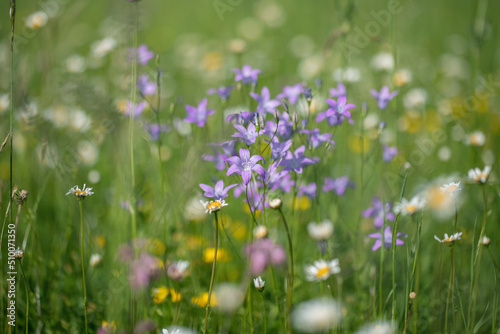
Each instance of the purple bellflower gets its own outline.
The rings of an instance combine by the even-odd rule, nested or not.
[[[377,228],[382,228],[384,221],[384,216],[385,214],[385,219],[390,221],[394,221],[395,217],[391,210],[393,204],[389,203],[382,204],[382,201],[375,196],[372,201],[372,207],[370,207],[364,211],[363,210],[362,216],[366,218],[374,218],[374,226]]]
[[[383,110],[387,108],[389,102],[397,95],[398,95],[398,91],[390,92],[388,87],[387,86],[383,86],[380,92],[379,92],[374,89],[371,90],[371,94],[377,101],[377,102],[379,109]]]
[[[292,140],[288,140],[282,143],[280,143],[278,138],[275,137],[270,143],[271,151],[271,157],[273,161],[279,160],[280,159],[285,156],[286,153],[290,148],[292,144]]]
[[[190,123],[196,123],[198,127],[203,127],[205,124],[208,116],[213,114],[216,112],[213,110],[207,110],[206,105],[207,107],[207,100],[205,97],[200,103],[197,108],[193,106],[187,105],[185,107],[187,112],[187,116],[184,120],[185,122]]]
[[[392,239],[393,235],[392,234],[391,227],[387,226],[384,231],[382,235],[382,233],[377,233],[369,234],[368,237],[377,239],[374,244],[371,251],[375,251],[383,245],[384,245],[385,248],[390,248],[392,244]],[[396,246],[400,246],[404,244],[404,242],[396,237]],[[400,236],[407,237],[407,234],[399,232],[398,231],[397,236],[398,237]]]
[[[345,192],[348,186],[349,187],[354,188],[354,183],[350,181],[348,177],[347,176],[344,176],[334,179],[327,177],[324,180],[323,192],[328,192],[333,190],[336,194],[340,196],[344,195]]]
[[[302,174],[303,168],[307,166],[316,163],[320,159],[316,158],[311,159],[304,156],[305,146],[303,145],[296,149],[294,153],[287,151],[285,156],[280,165],[285,166],[283,170],[286,171],[294,171],[297,173]]]
[[[345,97],[346,95],[346,90],[345,86],[341,83],[339,83],[338,82],[336,90],[335,88],[331,88],[329,91],[330,96],[336,98],[343,96]]]
[[[244,65],[241,70],[236,68],[232,69],[234,70],[232,71],[236,73],[235,80],[237,82],[241,81],[244,82],[242,83],[247,85],[251,83],[255,85],[257,83],[258,75],[262,72],[258,69],[254,69],[249,65]]]
[[[257,164],[257,162],[264,159],[259,155],[250,156],[250,153],[248,149],[239,149],[239,156],[233,156],[225,160],[231,165],[228,169],[227,176],[228,176],[234,173],[241,174],[244,184],[247,185],[251,179],[251,175],[252,171],[254,171],[261,176],[265,176],[265,170],[263,166]]]
[[[151,139],[151,140],[156,141],[159,139],[161,133],[167,132],[171,131],[171,127],[169,125],[163,124],[159,125],[158,123],[153,123],[149,124],[145,124],[145,129],[149,132]]]
[[[237,137],[242,138],[246,145],[250,146],[251,145],[255,143],[256,138],[260,135],[264,134],[265,132],[264,130],[256,131],[256,126],[252,123],[250,123],[246,129],[244,126],[238,124],[234,124],[234,126],[239,132],[236,133],[231,136],[233,137]]]
[[[273,162],[268,168],[264,178],[264,182],[269,190],[270,193],[278,189],[288,193],[291,191],[291,187],[293,187],[295,183],[291,178],[290,172],[281,170],[282,171],[277,170],[278,166],[278,162]]]
[[[278,116],[279,120],[277,126],[275,121],[267,121],[265,127],[268,136],[272,138],[275,132],[277,136],[278,136],[280,140],[285,141],[291,138],[293,134],[294,130],[293,122],[290,118],[289,114],[287,112],[283,112],[281,115],[278,111]]]
[[[212,88],[207,91],[207,94],[210,95],[216,94],[220,97],[223,102],[226,102],[229,98],[230,97],[233,86],[229,85],[231,86],[224,86],[217,88]]]
[[[280,105],[281,103],[279,100],[271,99],[269,90],[267,87],[263,87],[261,91],[261,95],[258,94],[253,92],[250,92],[251,97],[258,102],[257,111],[262,114],[265,113],[274,113],[274,109]]]
[[[388,147],[388,146],[384,144],[383,147],[383,159],[385,162],[389,162],[393,160],[394,158],[398,153],[397,147]]]
[[[290,104],[294,105],[297,101],[300,96],[304,92],[304,88],[303,84],[300,83],[293,86],[285,86],[283,89],[282,93],[278,94],[276,98],[281,99],[287,98],[290,103]]]
[[[253,123],[259,123],[259,117],[257,112],[247,112],[243,111],[239,113],[234,113],[227,116],[226,118],[226,122],[228,123],[232,121],[233,121],[244,126],[248,126],[248,124]]]
[[[142,101],[140,102],[135,104],[134,108],[133,116],[134,118],[138,118],[142,113],[146,107],[147,105],[146,101]],[[129,117],[132,109],[132,105],[133,105],[131,101],[127,101],[126,106],[125,115]]]
[[[200,188],[205,191],[204,196],[208,198],[212,198],[215,200],[224,200],[228,195],[228,191],[232,188],[237,186],[237,184],[233,184],[226,187],[224,187],[224,183],[223,180],[219,180],[215,185],[214,187],[204,184],[199,184]]]
[[[314,199],[316,197],[317,193],[317,187],[315,182],[305,185],[299,187],[298,196],[306,196],[310,199]]]
[[[346,118],[351,125],[355,122],[351,119],[351,115],[348,110],[357,107],[353,104],[346,104],[346,96],[340,96],[337,101],[331,99],[327,99],[326,102],[330,107],[324,112],[319,113],[316,119],[316,123],[321,123],[325,118],[330,126],[341,125]]]
[[[142,45],[137,48],[137,59],[138,63],[144,66],[145,65],[154,57],[154,53],[148,49],[146,45]],[[134,61],[135,56],[135,52],[136,50],[130,47],[129,52],[129,59],[131,62]]]
[[[335,146],[335,142],[333,140],[329,139],[332,135],[328,133],[321,134],[319,129],[315,128],[316,129],[310,130],[305,129],[300,131],[300,133],[303,133],[308,135],[307,142],[308,142],[308,146],[314,149],[320,146],[322,143],[327,142]]]
[[[156,87],[157,89],[156,83],[149,81],[147,75],[142,75],[139,79],[137,85],[137,87],[141,93],[141,94],[145,96],[150,95],[154,95],[156,92]]]

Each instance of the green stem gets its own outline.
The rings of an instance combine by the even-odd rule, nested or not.
[[[399,223],[399,218],[400,216],[399,213],[397,217],[396,217],[394,229],[392,237],[392,321],[394,324],[395,320],[395,311],[396,307],[395,294],[395,262],[396,244],[398,227]]]
[[[216,269],[216,265],[218,246],[218,231],[219,233],[217,210],[213,213],[215,214],[214,219],[215,217],[215,248],[214,257],[210,282],[208,296],[204,326],[204,330],[203,333],[205,334],[207,329],[209,311],[210,307],[211,298],[213,285],[215,274]]]
[[[84,294],[84,307],[85,327],[85,333],[88,333],[87,309],[87,298],[86,283],[85,272],[84,251],[84,232],[83,213],[82,200],[79,200],[80,215],[81,229],[80,227],[81,237],[81,257],[82,271],[82,275]]]
[[[248,289],[247,300],[249,311],[250,330],[250,333],[252,334],[254,333],[253,314],[253,307],[252,298],[251,293],[252,295],[252,289]]]
[[[287,295],[287,304],[286,315],[287,333],[291,333],[291,324],[290,313],[292,304],[293,292],[294,270],[294,265],[293,248],[292,241],[287,222],[281,208],[278,208],[286,231],[288,240],[289,247],[290,263],[290,272],[288,276]]]
[[[283,332],[285,332],[285,326],[283,322],[283,318],[279,302],[278,292],[276,284],[275,276],[273,267],[271,264],[270,269],[271,267],[271,273],[273,288],[275,292],[275,300],[278,311],[279,317],[279,322]]]
[[[158,134],[158,141],[157,146],[159,163],[161,178],[161,188],[162,198],[164,198],[164,172],[162,166],[161,143],[162,135],[160,120],[160,108],[161,96],[160,91],[161,85],[160,78],[159,57],[157,54],[156,61],[156,66],[157,70],[156,74],[157,92],[156,119],[158,126],[159,131]]]
[[[25,330],[26,334],[28,334],[29,313],[29,296],[27,282],[26,278],[22,264],[22,262],[23,261],[19,260],[20,265],[23,278],[24,282],[26,298],[26,319]]]
[[[265,302],[264,297],[262,293],[260,293],[261,297],[262,304],[263,320],[264,330],[264,334],[268,333],[267,332],[267,315],[265,307]]]

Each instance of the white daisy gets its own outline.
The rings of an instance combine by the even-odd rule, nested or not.
[[[306,276],[306,280],[311,281],[317,281],[326,280],[332,274],[336,274],[340,273],[341,269],[340,268],[338,259],[335,259],[329,262],[323,260],[319,260],[314,262],[314,264],[305,268]]]
[[[291,313],[292,325],[298,332],[309,333],[325,332],[333,328],[339,324],[342,318],[342,312],[341,307],[338,302],[333,299],[314,299],[298,304]]]
[[[260,276],[254,279],[254,285],[257,290],[262,291],[264,290],[265,283]]]
[[[452,182],[448,184],[445,184],[441,187],[440,188],[441,192],[449,194],[451,196],[452,196],[457,192],[463,189],[461,188],[460,187],[460,181],[458,182]]]
[[[491,166],[485,166],[483,170],[480,169],[476,167],[475,169],[471,169],[468,171],[468,175],[469,179],[477,183],[482,183],[482,184],[486,183],[487,180],[491,171]]]
[[[423,209],[425,205],[425,200],[419,196],[415,196],[409,201],[404,198],[402,198],[401,202],[396,203],[394,206],[393,212],[397,214],[402,214],[403,216],[408,215],[412,215],[417,212]]]
[[[200,203],[204,206],[206,210],[205,213],[210,213],[218,211],[223,207],[229,205],[223,200],[217,200],[206,202],[200,200]]]
[[[328,220],[324,220],[323,222],[318,223],[312,222],[308,224],[307,228],[308,232],[312,239],[313,239],[317,241],[323,241],[329,239],[333,232],[333,226],[332,222]]]
[[[445,232],[444,237],[444,239],[440,239],[435,235],[434,237],[437,241],[441,243],[445,243],[450,244],[457,240],[461,240],[462,232],[459,232],[449,236]]]
[[[91,191],[93,189],[91,188],[86,188],[86,187],[85,183],[82,189],[81,189],[76,185],[69,190],[66,194],[66,195],[70,194],[74,194],[77,198],[78,199],[84,199],[84,198],[93,194],[95,193]]]
[[[464,139],[465,144],[473,146],[483,146],[486,140],[484,133],[478,130],[476,131],[475,131],[466,136],[465,141]]]

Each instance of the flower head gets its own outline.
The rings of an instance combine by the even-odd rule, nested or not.
[[[329,278],[330,274],[338,274],[341,270],[339,266],[339,260],[337,259],[328,262],[322,259],[314,262],[314,264],[305,268],[306,274],[306,279],[309,281],[323,281]]]
[[[327,177],[324,180],[323,192],[328,192],[333,190],[336,194],[340,196],[344,195],[344,194],[347,189],[347,187],[354,188],[354,184],[347,176],[344,176],[334,179]]]
[[[346,96],[340,96],[337,101],[331,99],[327,99],[326,102],[329,106],[327,111],[319,113],[316,119],[316,123],[321,123],[325,118],[330,126],[341,125],[346,118],[349,123],[353,124],[355,122],[351,119],[351,115],[349,109],[357,107],[353,104],[346,104]]]
[[[218,199],[220,200],[215,200],[207,202],[204,202],[200,200],[200,203],[204,206],[206,210],[205,213],[210,213],[218,211],[223,207],[229,205],[222,199]]]
[[[260,276],[254,279],[254,284],[255,288],[261,292],[264,290],[265,284],[265,280],[264,282]]]
[[[383,147],[383,158],[384,162],[389,162],[393,160],[394,158],[398,153],[397,147],[390,147],[384,144]]]
[[[342,309],[338,302],[332,299],[322,299],[309,300],[296,305],[291,313],[292,325],[298,332],[305,333],[316,333],[320,332],[323,333],[330,330],[339,324],[342,318]]]
[[[368,237],[377,239],[374,244],[371,251],[375,251],[383,245],[384,245],[385,248],[390,248],[392,244],[392,233],[391,228],[392,227],[388,226],[385,229],[383,234],[381,233],[375,233],[368,235]],[[396,237],[396,246],[399,246],[404,244],[404,242]],[[397,237],[401,236],[406,237],[408,236],[404,233],[397,232]]]
[[[314,149],[320,146],[322,143],[327,142],[331,144],[331,145],[335,145],[335,142],[329,138],[332,136],[330,133],[327,133],[321,134],[319,129],[315,128],[316,129],[310,130],[305,129],[300,131],[300,133],[303,133],[308,135],[307,142],[309,146],[310,147]]]
[[[257,83],[258,75],[262,72],[258,69],[254,69],[249,65],[244,65],[241,70],[236,68],[232,71],[236,73],[235,80],[237,82],[241,81],[244,82],[242,83],[247,85],[251,83],[255,84]]]
[[[154,57],[154,53],[148,49],[146,45],[141,45],[136,50],[132,48],[131,47],[129,57],[130,61],[133,61],[135,56],[135,52],[137,51],[137,60],[141,65],[145,65]]]
[[[374,224],[376,228],[382,228],[385,219],[390,221],[394,221],[395,217],[391,210],[391,203],[383,203],[379,198],[375,196],[372,200],[372,206],[367,209],[362,213],[363,217],[368,218],[374,218]]]
[[[387,108],[388,104],[398,93],[398,91],[390,92],[388,87],[387,86],[383,86],[380,92],[379,92],[374,89],[371,90],[371,94],[377,101],[379,109],[383,110]]]
[[[444,239],[440,239],[435,235],[434,237],[438,242],[452,245],[456,240],[461,240],[462,232],[459,232],[449,236],[445,232],[444,237]]]
[[[425,205],[425,201],[422,197],[418,196],[415,196],[409,201],[404,198],[402,198],[401,202],[395,203],[393,211],[397,214],[401,214],[404,216],[408,215],[412,215],[417,212],[423,209]]]
[[[286,259],[286,255],[284,249],[279,245],[274,243],[271,239],[264,238],[262,239],[257,239],[252,243],[246,246],[245,251],[250,261],[250,270],[251,274],[256,276],[261,275],[269,264],[280,265],[284,263]]]
[[[201,189],[205,191],[204,196],[209,198],[213,198],[215,200],[224,200],[228,195],[228,191],[232,188],[236,186],[237,186],[237,184],[233,184],[226,187],[224,187],[224,183],[223,180],[219,180],[215,185],[214,187],[205,184],[201,184],[199,185]]]
[[[181,261],[177,261],[173,262],[168,266],[167,271],[167,276],[172,279],[176,281],[178,281],[184,277],[188,268],[189,268],[189,261],[185,261],[179,260]]]
[[[458,183],[454,182],[448,183],[450,184],[445,184],[441,187],[440,188],[441,192],[448,194],[451,196],[454,196],[458,191],[462,190],[460,187],[460,180]]]
[[[285,166],[283,170],[286,171],[294,171],[297,173],[302,174],[303,168],[309,165],[316,163],[319,159],[315,158],[311,159],[304,156],[305,146],[303,145],[296,149],[294,153],[287,151],[283,161],[279,164]]]
[[[233,86],[221,86],[223,87],[216,88],[212,88],[207,91],[207,94],[210,95],[217,94],[223,102],[227,101],[229,98],[230,97]]]
[[[242,138],[246,145],[250,146],[251,145],[255,143],[256,138],[260,135],[264,134],[265,132],[263,129],[259,131],[257,131],[255,126],[253,123],[249,123],[248,128],[245,128],[244,126],[237,124],[232,125],[239,131],[231,136],[233,137],[237,137]]]
[[[78,200],[82,200],[86,197],[91,195],[95,193],[91,191],[93,189],[91,188],[86,188],[86,187],[85,183],[82,189],[81,189],[76,185],[69,190],[66,194],[66,195],[70,194],[74,194]]]
[[[239,149],[239,156],[233,156],[225,160],[231,165],[228,169],[227,176],[228,176],[234,173],[241,174],[242,178],[245,185],[248,184],[251,178],[251,172],[254,171],[263,177],[265,174],[265,169],[260,165],[256,163],[259,161],[264,159],[259,155],[250,156],[250,153],[248,149]]]
[[[333,232],[333,225],[331,221],[329,220],[325,220],[319,223],[314,222],[310,222],[307,227],[308,232],[311,238],[317,241],[324,241],[330,238]]]
[[[287,98],[292,105],[296,103],[299,97],[304,91],[305,90],[303,84],[300,83],[293,86],[285,86],[283,89],[282,93],[280,93],[277,97],[278,99],[282,99]]]
[[[275,108],[279,106],[281,103],[279,100],[271,99],[269,90],[267,87],[263,87],[261,91],[261,95],[258,94],[253,92],[250,92],[250,94],[254,100],[258,101],[257,111],[262,114],[263,113],[274,113]]]
[[[337,98],[342,96],[346,96],[346,90],[345,86],[342,83],[338,82],[336,90],[335,88],[331,88],[329,91],[330,96],[333,97]]]
[[[213,114],[216,112],[213,110],[207,110],[207,100],[205,97],[200,103],[197,107],[192,106],[190,105],[186,105],[185,108],[187,112],[187,116],[184,120],[185,122],[190,123],[196,123],[198,127],[203,127],[205,124],[208,116]]]
[[[475,169],[470,169],[468,172],[468,178],[474,182],[478,183],[485,184],[488,178],[491,171],[491,166],[485,166],[483,170],[480,169],[476,167]]]
[[[465,144],[473,146],[483,146],[486,140],[484,133],[478,130],[469,134],[465,139]]]

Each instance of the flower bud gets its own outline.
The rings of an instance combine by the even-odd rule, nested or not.
[[[490,242],[490,238],[486,237],[488,236],[483,236],[482,243],[485,246],[489,246]]]
[[[19,260],[23,258],[24,254],[24,252],[21,248],[17,248],[14,252],[14,257]]]
[[[265,284],[265,280],[264,282],[260,276],[254,279],[254,285],[257,290],[261,292],[264,290]]]
[[[282,200],[279,198],[274,198],[269,201],[269,206],[273,209],[279,209],[282,205]]]
[[[268,228],[262,225],[258,225],[260,226],[255,227],[253,231],[253,234],[256,239],[259,239],[266,238],[268,234]]]

